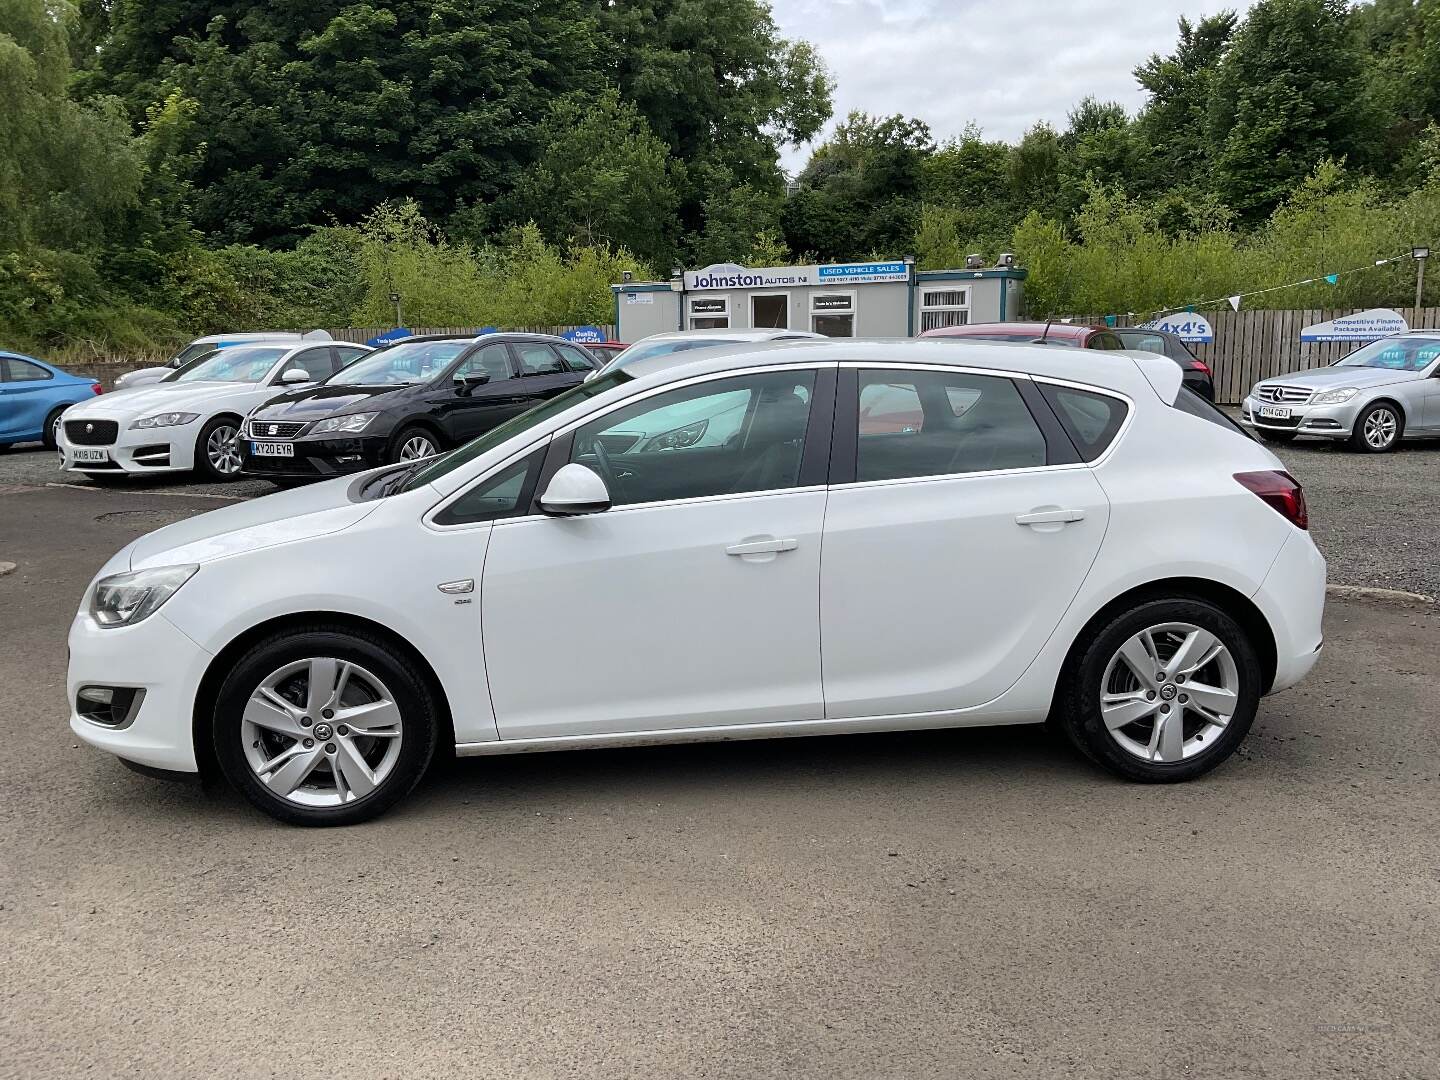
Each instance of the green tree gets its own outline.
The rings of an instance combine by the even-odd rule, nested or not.
[[[1256,221],[1269,214],[1324,157],[1344,157],[1360,147],[1364,134],[1359,104],[1362,94],[1360,58],[1347,16],[1346,0],[1261,0],[1249,13],[1220,64],[1212,85],[1209,107],[1209,135],[1218,148],[1213,162],[1216,193],[1247,220]]]
[[[735,187],[715,192],[704,202],[704,228],[690,252],[695,265],[730,262],[752,265],[780,265],[785,261],[753,261],[757,254],[770,257],[778,252],[777,243],[788,253],[780,226],[783,197],[779,192],[742,183]]]
[[[1135,187],[1150,191],[1201,186],[1207,184],[1213,146],[1208,127],[1211,86],[1217,69],[1239,21],[1234,11],[1223,11],[1194,23],[1182,16],[1179,21],[1179,40],[1174,52],[1165,57],[1155,54],[1134,70],[1134,77],[1149,97],[1136,122],[1136,139],[1149,148],[1148,165]]]
[[[535,221],[549,241],[628,248],[651,262],[668,265],[674,255],[677,196],[672,183],[665,144],[655,137],[634,105],[620,101],[618,92],[611,88],[590,103],[576,97],[558,100],[539,130],[540,155],[521,176],[513,196],[513,219]]]

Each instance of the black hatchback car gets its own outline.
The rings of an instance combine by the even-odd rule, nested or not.
[[[1183,385],[1211,402],[1215,400],[1212,374],[1209,366],[1195,356],[1181,338],[1168,332],[1139,328],[1116,328],[1112,332],[1120,338],[1126,349],[1146,351],[1169,357],[1181,367]]]
[[[321,479],[390,463],[428,457],[469,441],[510,418],[575,385],[599,365],[587,351],[557,336],[519,333],[493,333],[477,337],[431,336],[407,338],[371,353],[315,387],[280,394],[248,414],[240,439],[243,473],[284,483]]]

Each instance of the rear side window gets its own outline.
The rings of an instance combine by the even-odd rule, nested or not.
[[[1047,463],[1045,438],[1013,382],[1003,377],[945,372],[877,370],[860,372],[856,473],[857,481],[889,480],[1041,466]]]
[[[1103,454],[1117,434],[1127,414],[1128,406],[1120,399],[1107,395],[1074,388],[1039,382],[1042,392],[1058,416],[1083,460],[1093,461]]]
[[[1125,347],[1118,337],[1113,334],[1101,332],[1094,335],[1089,341],[1086,347],[1090,349],[1101,350],[1120,350]]]
[[[51,373],[38,365],[16,358],[0,358],[0,364],[6,368],[5,374],[8,381],[15,382],[44,381],[52,378]]]
[[[1247,438],[1252,438],[1249,432],[1235,422],[1216,406],[1199,395],[1182,385],[1173,406],[1180,411],[1203,419],[1237,433]]]

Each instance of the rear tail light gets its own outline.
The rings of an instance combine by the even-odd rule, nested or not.
[[[102,384],[98,381],[93,383],[91,389],[95,395],[99,395],[104,392]]]
[[[1194,369],[1204,373],[1208,377],[1212,376],[1211,370],[1205,362],[1198,359],[1194,361]]]
[[[1233,478],[1273,508],[1298,528],[1308,530],[1308,511],[1302,487],[1289,473],[1278,470],[1236,473]]]

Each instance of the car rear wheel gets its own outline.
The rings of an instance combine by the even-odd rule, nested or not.
[[[1350,440],[1353,448],[1365,453],[1382,453],[1392,451],[1401,439],[1404,425],[1398,407],[1388,402],[1377,402],[1364,409],[1356,420]]]
[[[390,452],[390,459],[392,463],[416,461],[437,455],[441,450],[437,437],[428,429],[416,426],[412,426],[401,430],[392,441]]]
[[[1257,430],[1262,440],[1269,443],[1276,444],[1287,444],[1293,441],[1296,437],[1296,433],[1287,431],[1273,431],[1257,428]]]
[[[52,410],[46,420],[42,435],[43,445],[46,450],[54,451],[58,450],[58,438],[62,414],[69,405],[62,405]]]
[[[1201,776],[1228,758],[1251,728],[1258,705],[1261,673],[1256,651],[1242,627],[1223,610],[1199,598],[1154,599],[1109,617],[1067,667],[1058,701],[1061,725],[1078,749],[1107,769],[1129,779],[1144,782],[1177,782]]]
[[[318,627],[278,635],[256,645],[235,665],[220,689],[213,725],[215,754],[227,778],[250,802],[277,819],[295,825],[322,826],[354,824],[376,817],[414,789],[434,754],[438,711],[424,680],[411,664],[380,640],[357,633]]]
[[[236,418],[228,416],[217,416],[208,421],[202,428],[196,442],[195,453],[195,471],[204,477],[216,481],[229,481],[239,477],[241,465],[241,457],[238,442],[240,422]]]

